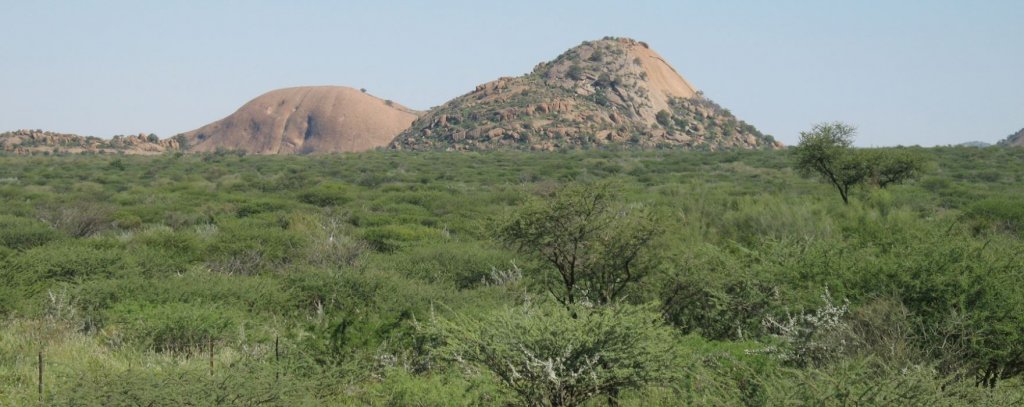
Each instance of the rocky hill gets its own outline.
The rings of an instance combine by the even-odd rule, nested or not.
[[[190,145],[189,151],[206,152],[220,149],[239,150],[256,154],[278,154],[352,152],[364,151],[388,145],[397,134],[408,127],[418,117],[418,113],[388,100],[383,100],[351,88],[335,86],[281,88],[264,94],[247,103],[228,117],[184,134]]]
[[[630,39],[606,37],[602,40],[584,43],[567,51],[552,61],[540,64],[530,73],[520,77],[504,78],[478,86],[474,91],[450,101],[417,119],[390,144],[392,149],[429,150],[484,150],[497,148],[543,150],[582,148],[610,145],[635,146],[644,148],[673,147],[714,150],[740,148],[779,148],[783,146],[705,97],[645,43]]]
[[[1021,147],[1024,146],[1024,128],[1015,133],[1010,135],[1006,138],[998,143],[998,145],[1003,146]]]
[[[179,139],[170,138],[161,140],[155,135],[140,134],[129,136],[118,135],[110,139],[52,132],[39,130],[17,130],[0,134],[0,151],[8,153],[22,155],[64,153],[118,153],[147,155],[160,154],[169,151],[176,151],[180,150]]]

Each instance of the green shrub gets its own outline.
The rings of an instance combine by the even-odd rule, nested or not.
[[[352,192],[349,186],[342,184],[335,184],[325,183],[308,190],[299,193],[298,199],[302,202],[322,207],[335,206],[342,205],[352,200]]]
[[[256,201],[251,201],[240,204],[235,212],[239,218],[243,218],[265,213],[268,213],[281,210],[286,206],[283,203],[269,200],[260,200]]]
[[[685,333],[696,333],[706,338],[721,340],[734,340],[760,337],[763,317],[777,307],[782,300],[770,276],[760,275],[726,253],[712,247],[705,247],[694,251],[692,257],[676,261],[670,267],[674,270],[653,283],[658,289],[665,320]]]
[[[624,390],[671,384],[678,376],[672,331],[661,324],[659,316],[647,308],[616,304],[605,308],[568,310],[560,305],[546,304],[486,313],[476,318],[456,315],[449,318],[436,317],[422,326],[425,334],[439,341],[434,350],[439,357],[471,367],[487,370],[523,405],[550,406],[564,406],[579,405],[598,396],[616,397]]]
[[[567,77],[573,80],[578,81],[583,79],[584,72],[582,67],[579,65],[574,63],[568,68],[567,73]]]
[[[4,246],[12,249],[21,250],[28,249],[45,244],[58,238],[60,234],[44,223],[34,220],[6,215],[0,215],[0,246]]]
[[[126,230],[133,230],[137,229],[142,226],[143,222],[142,218],[136,215],[127,213],[119,213],[114,216],[113,226],[119,229]]]
[[[176,231],[164,226],[157,226],[139,232],[134,236],[133,244],[167,251],[176,256],[188,259],[195,257],[201,248],[199,241],[194,234],[184,231]]]
[[[383,262],[378,264],[389,268],[409,277],[433,282],[450,284],[461,289],[472,288],[484,282],[494,269],[507,267],[513,259],[510,253],[477,243],[468,243],[442,242],[438,244],[413,247],[401,253],[386,257]]]
[[[49,224],[73,237],[86,237],[104,231],[113,225],[112,208],[106,204],[95,202],[84,201],[71,204],[60,204],[42,209],[42,216]]]
[[[666,110],[660,110],[656,115],[656,119],[657,123],[666,128],[670,127],[672,123],[672,117],[671,113]]]
[[[74,241],[63,241],[35,247],[8,259],[5,267],[0,270],[0,276],[6,281],[19,287],[29,294],[34,294],[57,282],[67,282],[95,278],[108,278],[131,271],[135,267],[126,261],[124,251],[96,246]]]
[[[781,196],[767,195],[756,198],[744,197],[734,201],[735,209],[725,212],[712,227],[719,229],[719,236],[747,245],[754,245],[764,240],[796,240],[825,239],[831,236],[835,227],[832,220],[822,206],[807,204],[799,205],[794,202],[785,200]]]
[[[17,288],[4,285],[0,287],[0,316],[5,317],[16,309],[18,303],[21,299],[21,295]],[[2,266],[3,259],[0,257],[0,266]]]
[[[503,396],[494,382],[484,377],[463,377],[457,372],[451,371],[421,374],[414,374],[403,368],[387,368],[382,372],[380,381],[370,382],[366,393],[360,394],[351,401],[344,404],[372,406],[494,406],[508,405],[512,401]]]
[[[243,220],[223,223],[214,240],[206,247],[206,256],[212,269],[229,274],[257,274],[275,267],[288,264],[299,256],[303,238],[294,233],[282,228],[281,225],[253,218]]]
[[[119,328],[107,335],[118,335],[128,342],[141,348],[163,352],[200,352],[211,343],[218,343],[232,338],[240,322],[234,313],[211,304],[181,303],[153,304],[139,302],[118,304],[109,311],[111,321]]]
[[[255,318],[262,318],[277,315],[307,314],[308,309],[299,309],[292,295],[298,295],[297,290],[276,279],[262,276],[231,276],[209,271],[195,269],[179,275],[135,276],[118,279],[89,281],[78,285],[72,293],[77,306],[82,310],[91,325],[102,328],[110,322],[110,309],[144,300],[150,305],[169,304],[215,304],[228,310],[240,312]]]
[[[442,231],[433,228],[412,224],[405,225],[388,225],[372,227],[362,229],[360,237],[364,240],[375,250],[381,252],[392,252],[417,242],[434,241],[440,241],[446,239]]]
[[[968,219],[978,222],[979,226],[983,225],[991,227],[997,230],[1018,234],[1024,232],[1024,207],[1020,198],[1000,197],[994,197],[975,202],[965,209],[965,215]]]
[[[84,366],[80,369],[61,375],[48,391],[50,405],[59,406],[281,406],[306,405],[313,386],[300,378],[280,375],[279,367],[272,363],[254,360],[241,360],[225,366],[218,360],[212,375],[205,366],[185,366],[166,364],[147,369],[124,369],[117,366]]]

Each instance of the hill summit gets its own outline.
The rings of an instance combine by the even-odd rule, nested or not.
[[[713,150],[737,148],[781,148],[780,144],[708,99],[645,43],[631,39],[607,37],[601,40],[586,42],[565,52],[552,61],[539,64],[531,73],[518,77],[506,77],[478,86],[474,91],[445,103],[417,119],[390,144],[393,149],[428,150],[432,149],[455,150],[522,149],[545,150],[581,148],[608,145],[638,146],[643,148],[676,147]]]
[[[228,117],[184,134],[190,146],[189,151],[206,152],[220,149],[239,150],[255,154],[276,154],[357,152],[385,146],[417,117],[418,113],[388,100],[382,100],[359,90],[338,86],[318,86],[279,89],[268,92],[248,102]]]

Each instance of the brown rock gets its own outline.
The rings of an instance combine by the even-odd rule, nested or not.
[[[190,139],[192,151],[213,151],[219,148],[235,149],[257,154],[323,153],[363,151],[386,145],[417,118],[417,112],[389,101],[384,101],[352,88],[331,86],[280,89],[269,92],[254,99],[226,118],[185,134]]]
[[[500,138],[505,134],[504,129],[500,128],[496,128],[487,132],[487,136],[492,139],[495,139]]]

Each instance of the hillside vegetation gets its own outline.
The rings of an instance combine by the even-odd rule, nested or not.
[[[846,206],[831,185],[798,174],[792,151],[585,151],[552,153],[501,151],[463,153],[384,151],[328,156],[249,156],[227,153],[144,156],[0,156],[0,380],[0,405],[83,405],[230,406],[375,405],[386,406],[571,405],[675,406],[680,405],[939,405],[1003,406],[1024,403],[1024,256],[1024,149],[935,148],[914,150],[927,162],[921,178],[903,185],[852,188]],[[550,249],[578,242],[570,258]],[[42,396],[38,394],[39,357],[44,363]]]

